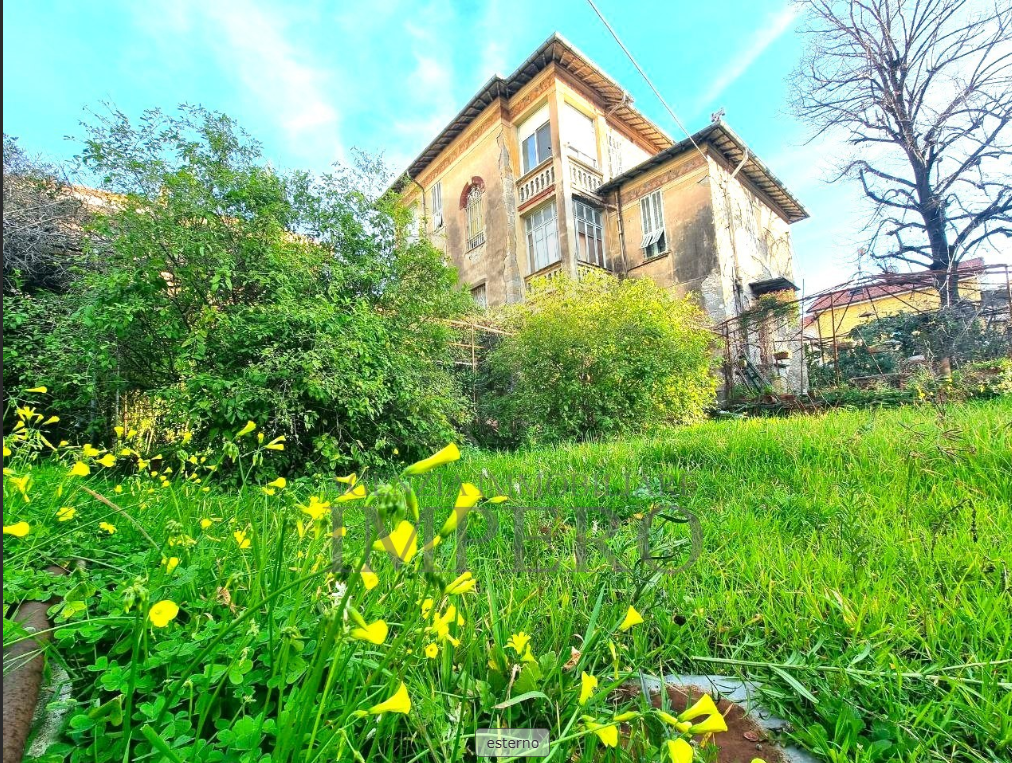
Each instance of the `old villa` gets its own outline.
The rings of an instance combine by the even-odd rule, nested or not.
[[[632,277],[649,277],[680,294],[696,293],[714,322],[738,315],[766,292],[795,288],[790,225],[807,217],[806,209],[720,118],[687,139],[676,142],[633,107],[629,93],[562,37],[555,33],[508,77],[493,76],[412,163],[395,185],[413,211],[416,227],[446,253],[480,305],[495,306],[522,300],[532,277],[564,272],[577,277],[583,268],[601,268]]]

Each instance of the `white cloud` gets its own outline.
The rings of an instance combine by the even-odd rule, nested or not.
[[[161,45],[164,54],[185,55],[186,46],[198,45],[211,52],[219,63],[221,72],[236,88],[235,97],[263,118],[273,121],[291,154],[302,158],[332,161],[345,155],[339,133],[339,115],[334,105],[338,101],[341,83],[334,80],[333,73],[315,64],[300,46],[295,22],[287,15],[253,0],[188,0],[170,4],[165,15],[137,11],[139,24],[148,28]],[[306,19],[304,14],[297,20],[304,24]]]
[[[765,50],[792,26],[799,12],[799,8],[792,3],[775,15],[769,18],[766,24],[757,30],[747,45],[735,55],[729,58],[726,64],[697,102],[697,112],[716,104],[716,99],[746,72]]]

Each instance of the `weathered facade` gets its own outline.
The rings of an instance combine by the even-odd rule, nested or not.
[[[695,293],[715,322],[739,314],[770,283],[791,289],[794,276],[789,225],[808,216],[803,207],[725,124],[718,121],[678,144],[633,108],[629,94],[559,35],[553,35],[509,77],[493,77],[410,166],[395,186],[416,215],[418,229],[444,250],[479,303],[492,306],[521,301],[532,278],[563,271],[577,277],[582,268],[602,268],[631,277],[648,277],[680,294]]]

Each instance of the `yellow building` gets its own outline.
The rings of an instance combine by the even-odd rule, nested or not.
[[[807,311],[805,336],[811,340],[831,341],[834,336],[840,339],[848,337],[855,328],[870,321],[898,314],[934,311],[941,307],[941,301],[935,281],[936,275],[928,270],[910,273],[886,273],[864,284],[828,292],[816,298]],[[960,298],[977,304],[982,298],[981,275],[985,269],[982,257],[961,262],[958,268]]]
[[[394,187],[412,209],[419,230],[444,251],[479,304],[494,306],[523,300],[531,277],[563,272],[577,277],[581,268],[603,268],[632,277],[649,277],[679,293],[695,293],[716,322],[737,314],[774,283],[793,287],[794,269],[789,225],[808,216],[804,208],[728,126],[718,120],[688,139],[676,142],[634,108],[629,93],[557,33],[543,44],[508,77],[493,76],[412,163]]]

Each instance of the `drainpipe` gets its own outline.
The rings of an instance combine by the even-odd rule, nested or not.
[[[619,186],[616,190],[617,214],[618,233],[619,237],[621,257],[624,276],[628,273],[628,263],[626,249],[626,243],[624,231],[624,224],[622,203],[621,194],[621,189]]]
[[[425,225],[427,218],[426,201],[424,188],[412,177],[408,175],[409,180],[419,189],[421,200],[421,219],[419,222],[420,227]],[[424,231],[419,230],[420,235]]]

